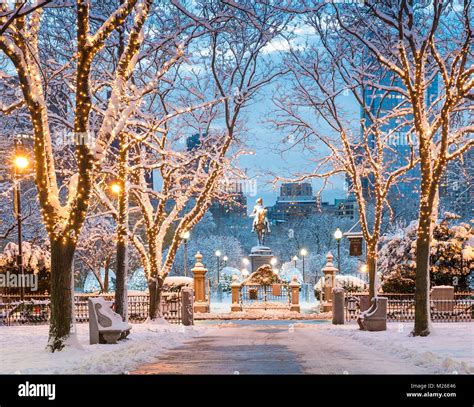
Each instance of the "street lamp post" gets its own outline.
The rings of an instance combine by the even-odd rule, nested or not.
[[[338,272],[341,273],[341,240],[343,236],[343,234],[342,232],[338,227],[334,233],[334,237],[337,242],[338,263]]]
[[[225,268],[227,266],[228,256],[224,256],[223,258],[224,266]]]
[[[303,285],[305,282],[305,257],[308,253],[306,249],[304,247],[302,250],[301,248],[300,254],[302,257],[302,269],[303,281]]]
[[[183,247],[184,253],[184,274],[186,278],[188,274],[188,268],[187,249],[187,243],[190,237],[190,232],[188,231],[186,231],[182,233],[183,243],[184,243]]]
[[[19,149],[18,142],[15,138],[14,142],[15,150],[14,166],[15,168],[15,182],[14,197],[16,209],[17,226],[18,236],[18,254],[17,259],[18,275],[21,276],[20,293],[20,300],[24,302],[24,271],[23,262],[22,239],[22,222],[21,199],[21,187],[19,173],[20,175],[21,171],[27,168],[29,164],[28,158],[24,155],[19,154]]]
[[[219,284],[220,280],[220,257],[222,254],[220,250],[216,250],[215,254],[217,261],[217,284]]]

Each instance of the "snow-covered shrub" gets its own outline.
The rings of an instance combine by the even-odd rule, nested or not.
[[[474,234],[471,225],[464,223],[450,227],[449,222],[452,218],[446,218],[434,227],[431,247],[430,264],[431,282],[432,286],[441,285],[454,285],[460,290],[468,290],[470,274],[474,268],[474,263],[472,254]],[[382,275],[382,287],[384,292],[411,293],[415,291],[416,245],[416,232],[417,226],[416,222],[412,222],[407,228],[399,230],[393,234],[385,237],[384,242],[380,251],[378,268]]]
[[[38,275],[38,291],[35,293],[43,293],[50,290],[49,271],[50,273],[51,264],[50,253],[37,245],[34,245],[28,242],[23,242],[22,246],[23,252],[23,257],[24,275],[33,274]],[[5,273],[16,274],[18,271],[17,261],[18,251],[18,245],[10,241],[5,247],[3,251],[0,255],[0,273]],[[5,293],[17,293],[18,289],[13,288],[11,289],[5,289]]]
[[[339,275],[341,274],[335,276],[335,286],[338,288],[343,288],[347,292],[364,292],[368,290],[368,284],[360,278],[350,275]],[[324,279],[325,278],[321,277],[314,286],[314,290],[316,298],[320,298],[320,295],[323,284]]]

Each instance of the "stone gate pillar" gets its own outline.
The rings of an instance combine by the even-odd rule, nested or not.
[[[194,312],[199,312],[204,313],[209,312],[209,305],[206,299],[206,282],[205,275],[207,272],[207,270],[202,263],[202,256],[200,252],[197,252],[195,256],[196,262],[194,268],[191,270],[193,274],[194,280]]]
[[[324,274],[324,296],[325,300],[322,304],[322,312],[327,312],[332,311],[332,291],[335,286],[335,274],[337,270],[333,263],[333,256],[330,251],[326,256],[327,260],[327,264],[325,266],[322,270]]]
[[[234,275],[232,278],[231,291],[232,289],[232,297],[231,312],[235,312],[242,311],[242,308],[240,302],[240,293],[241,283],[238,282],[238,278]]]
[[[301,284],[297,282],[297,277],[293,276],[291,281],[289,285],[291,292],[291,298],[290,311],[293,311],[300,312],[299,295],[299,291]]]

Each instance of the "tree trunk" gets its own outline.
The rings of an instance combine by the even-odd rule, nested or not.
[[[51,240],[51,312],[48,347],[52,352],[63,349],[65,345],[65,340],[69,337],[73,321],[73,266],[73,261],[75,249],[75,244],[69,241],[65,242]]]
[[[149,283],[150,300],[149,307],[149,319],[153,320],[158,319],[162,317],[161,309],[162,287],[163,283],[160,280]]]
[[[375,283],[377,268],[377,252],[376,248],[371,245],[368,245],[367,256],[367,269],[369,280],[369,298],[370,300],[376,296],[376,290]]]
[[[120,239],[117,243],[117,257],[116,276],[115,299],[115,310],[122,318],[125,322],[127,319],[127,305],[128,300],[126,282],[128,271],[128,247],[126,239]]]
[[[119,139],[120,144],[119,165],[119,179],[118,212],[117,238],[116,277],[115,300],[115,309],[125,322],[128,318],[128,299],[127,288],[128,266],[128,210],[129,203],[127,185],[127,179],[129,159],[128,148],[128,136],[126,132],[121,132]]]
[[[415,301],[415,324],[412,333],[413,336],[427,336],[430,332],[429,328],[430,322],[430,302],[429,298],[430,282],[430,266],[429,262],[430,252],[431,222],[431,213],[428,208],[421,207],[420,211],[419,222],[416,244],[416,258]]]

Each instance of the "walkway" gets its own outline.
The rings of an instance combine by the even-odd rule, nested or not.
[[[259,321],[252,323],[231,323],[216,325],[203,336],[191,339],[180,346],[166,352],[155,361],[136,370],[134,374],[425,374],[429,372],[396,357],[373,349],[349,338],[336,337],[318,329],[317,325],[276,321]]]

